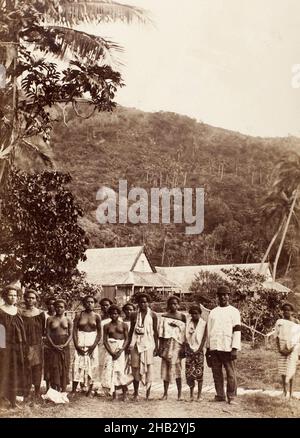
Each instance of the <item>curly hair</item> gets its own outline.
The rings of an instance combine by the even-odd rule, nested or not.
[[[114,304],[112,304],[108,310],[108,314],[110,315],[115,311],[117,311],[119,315],[121,314],[121,310],[120,307]]]
[[[192,306],[191,305],[189,309],[189,313],[190,315],[193,311],[197,311],[201,316],[202,312],[201,307],[197,305],[193,305]]]
[[[180,304],[180,301],[178,297],[176,296],[170,296],[167,301],[167,307],[168,309],[172,300],[176,300],[178,305]]]
[[[92,295],[87,295],[83,297],[82,300],[81,299],[83,305],[85,305],[87,301],[88,298],[92,298],[94,302],[95,305],[97,302],[98,302],[96,298]]]

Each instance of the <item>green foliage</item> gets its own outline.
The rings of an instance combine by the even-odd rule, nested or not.
[[[223,285],[228,283],[219,275],[215,273],[212,273],[208,271],[202,271],[198,274],[197,274],[195,279],[191,285],[189,291],[193,293],[193,298],[196,302],[200,303],[207,308],[210,309],[214,308],[216,304],[216,291],[219,286]]]
[[[11,171],[8,177],[6,188],[2,191],[1,196],[0,253],[6,255],[0,263],[1,280],[5,283],[10,276],[17,277],[21,276],[23,285],[36,287],[42,291],[58,284],[62,287],[69,284],[76,271],[78,261],[83,260],[88,241],[84,231],[77,223],[78,218],[82,216],[82,211],[71,192],[65,187],[71,180],[71,176],[58,172],[44,172],[40,174],[28,174],[18,171]]]
[[[165,300],[162,296],[160,292],[158,292],[155,290],[151,291],[149,291],[145,292],[149,297],[150,298],[150,302],[164,302]],[[140,294],[145,293],[143,292],[135,292],[130,301],[135,304],[138,303],[138,299],[140,295]]]
[[[90,295],[95,297],[98,301],[100,299],[102,290],[101,286],[91,284],[86,281],[85,274],[81,273],[77,273],[68,279],[68,281],[63,284],[55,284],[50,286],[47,282],[43,287],[41,299],[42,303],[45,304],[48,298],[61,298],[65,300],[67,304],[67,308],[70,310],[76,310],[82,303],[82,299],[86,296]]]
[[[206,272],[199,274],[192,284],[190,289],[194,294],[195,301],[199,302],[210,310],[216,306],[216,291],[218,286],[222,284],[229,286],[231,292],[230,299],[230,303],[240,309],[242,322],[264,334],[268,333],[274,326],[276,321],[279,317],[281,307],[285,299],[285,295],[276,291],[264,288],[262,283],[266,279],[262,275],[254,273],[253,270],[234,268],[229,269],[222,269],[227,278],[224,278],[219,275]]]
[[[7,169],[11,164],[20,165],[15,157],[34,157],[42,165],[52,165],[49,143],[53,122],[51,114],[54,105],[72,104],[78,116],[82,116],[77,109],[78,102],[83,100],[90,105],[88,111],[89,115],[96,111],[111,111],[115,105],[114,99],[117,88],[124,86],[120,73],[114,70],[108,63],[114,62],[113,52],[122,50],[120,46],[103,38],[70,28],[75,24],[85,23],[90,21],[109,20],[113,21],[122,20],[129,22],[133,19],[143,22],[147,20],[142,9],[106,1],[59,2],[55,0],[21,0],[15,1],[1,0],[0,40],[6,42],[1,48],[1,61],[6,67],[6,86],[0,90],[0,181],[5,178]],[[68,66],[62,71],[56,63],[46,61],[48,52],[63,59]],[[31,169],[36,169],[34,160],[32,160]],[[64,113],[59,116],[64,120]]]
[[[86,212],[84,226],[90,239],[91,247],[108,246],[129,246],[145,244],[155,265],[172,266],[260,262],[274,231],[262,219],[260,207],[271,186],[274,165],[284,150],[300,147],[296,139],[267,139],[255,138],[215,128],[174,113],[147,113],[137,110],[118,107],[113,113],[102,113],[85,121],[77,120],[71,108],[67,110],[68,127],[60,122],[54,129],[54,152],[59,166],[71,173],[74,177],[71,187],[81,201]],[[142,187],[148,190],[152,187],[205,187],[205,227],[202,235],[186,236],[182,224],[136,224],[107,224],[100,227],[94,214],[97,208],[96,193],[103,184],[117,190],[119,179],[126,179],[129,186]],[[284,248],[280,263],[280,273],[284,272],[290,256]],[[291,268],[297,265],[296,255],[292,260]],[[274,257],[273,251],[270,258]]]

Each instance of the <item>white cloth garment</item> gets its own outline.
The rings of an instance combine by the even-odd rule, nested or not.
[[[168,339],[172,338],[180,344],[183,344],[185,337],[185,328],[186,324],[184,321],[162,315],[159,326],[159,337],[161,338]]]
[[[138,353],[146,352],[144,351],[155,348],[154,336],[153,327],[153,321],[151,311],[148,307],[143,323],[142,320],[142,316],[140,311],[138,312],[136,321],[131,342],[131,347],[137,346]]]
[[[125,359],[125,355],[124,350],[118,359],[114,360],[107,350],[105,350],[104,362],[102,376],[102,386],[104,389],[108,389],[111,396],[115,390],[115,386],[125,386],[129,384],[133,381],[132,375],[126,374],[125,370],[126,364]],[[108,338],[108,343],[112,352],[118,352],[123,346],[125,340],[121,340],[112,338]]]
[[[195,326],[191,318],[190,317],[187,321],[186,328],[186,340],[190,347],[193,352],[194,352],[198,351],[204,336],[206,326],[206,322],[200,317],[196,327]]]
[[[86,355],[79,355],[76,349],[74,353],[73,368],[73,381],[84,383],[86,386],[94,381],[99,379],[99,359],[98,346],[96,346],[91,356],[87,353],[88,347],[92,346],[96,339],[97,335],[97,331],[90,332],[78,331],[78,346],[86,350]]]
[[[293,349],[291,353],[287,356],[284,356],[278,353],[278,371],[280,376],[285,375],[287,382],[294,377],[297,367],[299,351],[300,339],[300,325],[292,321],[284,319],[280,319],[276,321],[275,330],[275,337],[279,339],[280,349],[282,350],[286,349],[290,350]]]
[[[139,372],[141,376],[141,382],[145,385],[147,389],[151,386],[152,380],[152,376],[153,354],[155,347],[153,324],[152,311],[148,308],[143,322],[140,310],[137,315],[137,318],[133,332],[131,343],[130,345],[133,350],[135,346],[139,357]],[[134,366],[132,362],[132,367]]]
[[[241,319],[239,310],[230,305],[224,307],[218,306],[211,311],[209,315],[207,329],[207,349],[220,351],[229,352],[234,348],[240,351],[241,347],[241,331],[233,331],[233,327],[241,325]]]
[[[49,389],[46,394],[40,396],[45,400],[47,400],[51,401],[56,404],[64,404],[69,403],[68,395],[67,393],[59,392],[53,389],[54,388],[49,388]]]

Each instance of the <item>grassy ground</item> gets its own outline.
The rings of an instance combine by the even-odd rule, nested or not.
[[[277,361],[275,349],[266,349],[262,347],[253,349],[248,345],[245,345],[239,354],[237,364],[237,370],[238,386],[248,389],[281,389],[280,382],[278,378],[277,367]]]
[[[254,395],[247,395],[243,396],[243,403],[245,408],[249,414],[252,413],[260,412],[262,417],[277,418],[300,418],[300,400],[293,400],[287,401],[279,397],[273,397],[262,394],[256,394]]]
[[[274,344],[270,345],[268,349],[263,347],[252,349],[250,345],[244,344],[243,349],[239,354],[237,364],[237,370],[238,386],[247,389],[281,389],[281,381],[277,369],[277,358],[276,349]],[[298,364],[298,368],[294,381],[294,391],[300,391],[300,368]]]

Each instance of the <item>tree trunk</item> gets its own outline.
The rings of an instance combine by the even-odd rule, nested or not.
[[[289,271],[291,263],[292,257],[292,251],[289,255],[289,258],[287,266],[285,273],[286,276]]]
[[[262,270],[263,264],[265,263],[270,252],[280,232],[282,228],[284,223],[285,217],[284,217],[280,223],[280,224],[269,245],[265,253],[261,262],[260,269],[261,272]]]
[[[285,239],[288,229],[295,207],[296,202],[298,197],[298,194],[299,186],[297,186],[292,204],[289,213],[288,217],[286,221],[281,239],[279,247],[277,251],[277,252],[273,268],[273,272],[272,277],[274,282],[276,279],[276,275],[277,267],[279,259],[282,249]]]
[[[165,235],[164,241],[162,254],[161,265],[163,266],[165,256],[166,242],[166,237]]]

